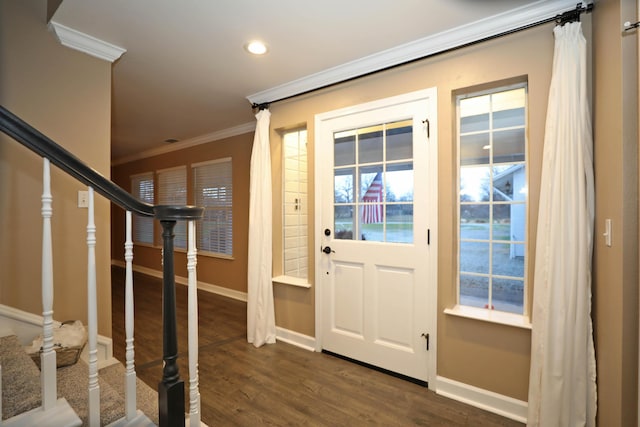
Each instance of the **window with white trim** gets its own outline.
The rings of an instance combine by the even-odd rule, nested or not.
[[[147,203],[154,204],[154,179],[153,172],[148,172],[131,176],[131,194],[139,200]],[[145,217],[133,214],[133,224],[132,237],[134,242],[152,245],[154,244],[154,226],[153,217]]]
[[[527,239],[527,167],[526,154],[527,90],[526,83],[477,93],[465,94],[457,97],[458,152],[459,156],[458,171],[459,192],[458,203],[458,304],[525,315]]]
[[[176,205],[183,206],[187,204],[187,184],[186,165],[174,168],[166,169],[157,171],[158,193],[158,205]],[[174,231],[174,248],[186,249],[186,221],[177,221]]]
[[[197,233],[197,244],[198,250],[220,255],[233,256],[233,246],[232,177],[232,158],[225,158],[212,161],[192,164],[195,199],[195,205],[205,208],[202,220],[198,222]]]
[[[283,135],[283,258],[283,275],[308,281],[309,260],[308,255],[308,194],[307,171],[307,129],[293,131],[287,132]]]

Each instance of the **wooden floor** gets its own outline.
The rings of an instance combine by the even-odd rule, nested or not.
[[[437,395],[424,387],[326,354],[310,352],[282,342],[257,349],[246,342],[246,303],[201,291],[199,295],[199,372],[202,420],[210,426],[304,425],[309,426],[518,426],[522,424]],[[139,377],[154,389],[162,377],[161,280],[136,273],[134,278],[135,308],[135,348],[136,370]],[[124,362],[124,270],[115,266],[112,272],[113,340],[115,357]],[[177,285],[179,350],[180,373],[185,383],[185,394],[188,399],[186,286]]]

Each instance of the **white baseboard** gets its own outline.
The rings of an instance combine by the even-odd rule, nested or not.
[[[310,336],[306,335],[293,331],[280,327],[276,327],[276,336],[277,340],[290,344],[309,351],[315,351],[315,338]]]
[[[206,282],[198,281],[197,284],[198,289],[237,300],[247,302],[247,293],[212,284]],[[148,275],[154,277],[162,279],[162,273],[161,271],[141,266],[133,265],[133,271]],[[188,278],[176,275],[175,278],[176,283],[187,286],[188,282]],[[125,263],[119,260],[111,260],[112,265],[125,268]]]
[[[0,304],[0,323],[5,327],[2,329],[9,329],[17,336],[20,343],[24,346],[30,345],[35,338],[42,333],[43,316],[20,310],[6,305]],[[98,363],[99,368],[105,367],[117,362],[113,355],[112,339],[98,334],[97,339]],[[82,357],[86,361],[85,353],[89,350],[85,345]],[[54,320],[53,327],[59,327],[61,322]]]
[[[436,380],[436,393],[441,395],[473,406],[526,424],[528,407],[527,402],[516,399],[450,379],[438,376]]]

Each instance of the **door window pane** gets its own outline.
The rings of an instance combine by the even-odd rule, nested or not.
[[[338,167],[339,166],[351,165],[355,164],[355,140],[356,142],[355,132],[351,131],[349,132],[342,132],[334,134],[334,166]]]
[[[413,146],[412,121],[404,121],[388,125],[386,136],[386,157],[388,161],[410,159],[413,157]]]
[[[355,176],[355,168],[346,168],[344,169],[336,169],[334,177],[334,197],[335,203],[354,203],[354,194],[355,184],[354,180]]]
[[[336,239],[342,239],[399,243],[413,243],[413,202],[414,196],[413,141],[412,120],[404,120],[334,133],[334,222]],[[351,146],[357,154],[351,163]]]
[[[354,219],[353,215],[354,205],[334,206],[334,222],[335,238],[343,240],[354,240]]]
[[[387,167],[385,183],[386,191],[386,198],[387,202],[413,202],[414,184],[413,163],[399,163],[388,165]]]
[[[386,208],[386,224],[385,237],[387,242],[404,243],[413,243],[413,205],[409,204],[388,204]]]
[[[366,163],[381,162],[383,159],[383,135],[382,126],[377,126],[359,131],[358,142],[358,151],[359,155],[358,160],[359,164]]]

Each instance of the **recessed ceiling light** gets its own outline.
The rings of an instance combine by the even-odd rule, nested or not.
[[[268,50],[266,45],[263,42],[255,40],[250,42],[249,42],[245,45],[245,49],[250,53],[256,55],[261,55],[266,54]]]

